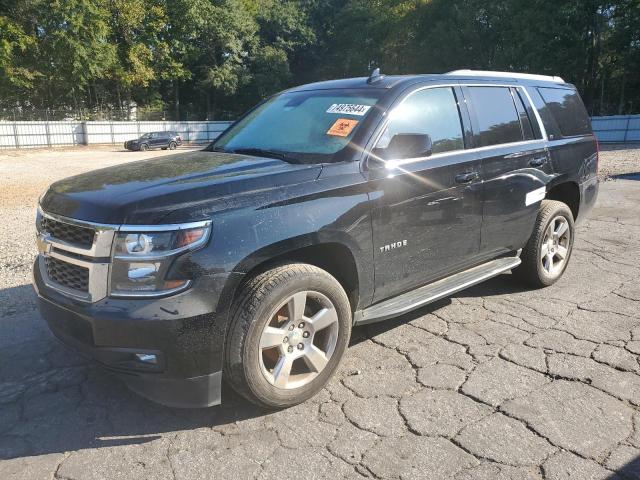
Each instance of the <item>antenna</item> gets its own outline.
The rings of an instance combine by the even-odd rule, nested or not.
[[[384,77],[385,76],[380,73],[380,68],[375,68],[372,72],[367,80],[367,83],[370,84],[375,83],[383,79]]]

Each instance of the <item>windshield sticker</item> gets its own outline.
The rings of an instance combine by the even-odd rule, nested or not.
[[[343,114],[360,116],[364,116],[368,111],[372,107],[368,105],[350,104],[332,104],[326,112],[326,113]]]
[[[326,133],[328,135],[343,137],[347,137],[357,125],[360,122],[357,120],[340,118],[336,121]]]

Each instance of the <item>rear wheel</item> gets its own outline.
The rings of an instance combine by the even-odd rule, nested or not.
[[[283,408],[303,402],[321,390],[336,369],[349,342],[351,327],[351,310],[347,296],[340,284],[327,272],[309,264],[287,264],[262,273],[247,282],[234,304],[234,311],[226,344],[224,376],[233,388],[252,402],[267,408]]]
[[[533,232],[521,255],[522,263],[513,273],[523,281],[535,287],[545,287],[553,284],[562,276],[568,264],[572,250],[574,238],[574,221],[572,213],[567,205],[558,201],[544,200],[541,205]]]
[[[171,150],[175,150],[177,146],[178,145],[174,142],[171,142],[169,145],[169,149]]]

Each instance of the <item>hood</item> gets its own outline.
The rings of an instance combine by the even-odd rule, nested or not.
[[[173,212],[180,211],[179,216],[171,215],[170,223],[203,219],[208,213],[238,206],[254,195],[263,201],[270,196],[264,192],[317,179],[322,167],[318,164],[292,164],[276,159],[216,152],[196,151],[135,162],[93,171],[59,181],[51,185],[40,201],[44,211],[82,220],[110,224],[158,224],[166,221],[166,217]]]

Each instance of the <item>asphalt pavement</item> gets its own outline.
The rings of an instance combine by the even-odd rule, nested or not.
[[[314,399],[286,411],[266,412],[251,405],[226,388],[222,406],[196,410],[168,409],[138,397],[101,369],[70,352],[55,341],[34,307],[31,286],[24,280],[0,290],[4,305],[0,317],[0,480],[99,479],[321,479],[356,478],[449,479],[569,479],[640,478],[640,202],[640,175],[602,183],[597,208],[579,228],[572,258],[564,279],[548,289],[526,290],[506,274],[401,318],[354,330],[352,344],[334,380]]]

